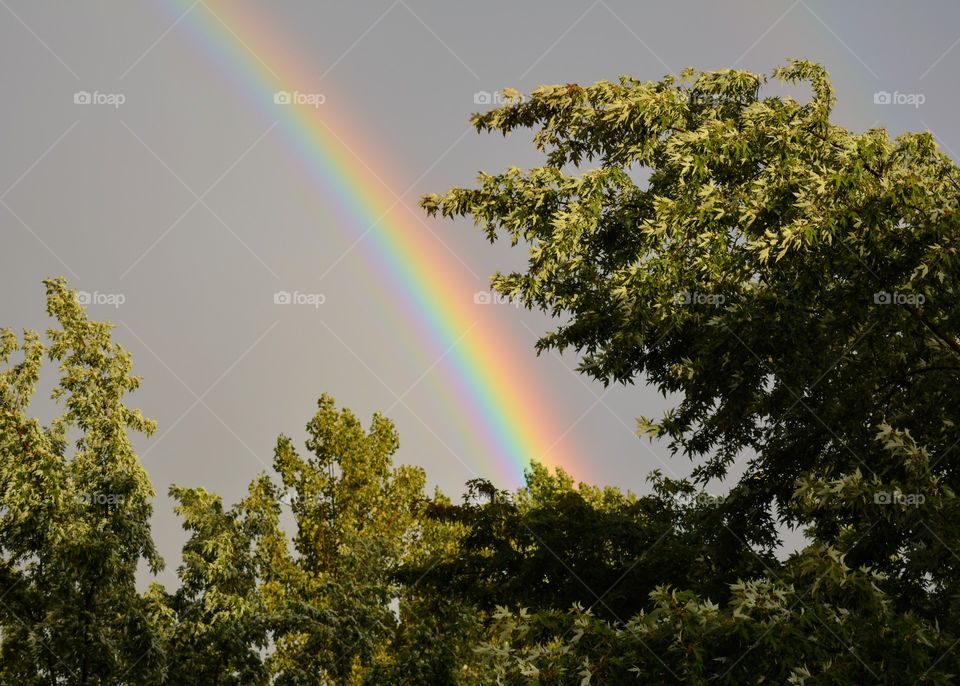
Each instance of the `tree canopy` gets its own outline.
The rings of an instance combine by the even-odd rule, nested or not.
[[[829,121],[835,97],[826,72],[816,64],[796,60],[772,73],[779,81],[810,86],[809,101],[763,95],[766,77],[744,71],[686,72],[654,83],[623,77],[618,83],[542,87],[510,104],[472,117],[476,130],[506,133],[531,127],[545,166],[480,175],[477,186],[425,197],[421,203],[431,215],[471,216],[493,242],[502,236],[529,247],[527,271],[494,276],[493,285],[500,293],[567,319],[537,342],[539,350],[572,348],[582,354],[581,370],[605,383],[643,381],[682,398],[664,417],[638,419],[640,433],[667,439],[672,449],[695,461],[694,482],[723,477],[737,457],[753,456],[745,473],[722,504],[737,535],[753,545],[768,543],[774,518],[815,529],[817,539],[840,547],[850,562],[890,574],[909,604],[923,598],[931,574],[936,582],[955,561],[948,534],[926,530],[939,495],[956,491],[960,411],[959,217],[960,173],[928,133],[905,134],[891,141],[882,129],[855,134]],[[872,494],[917,491],[930,497],[929,506],[907,517],[894,508],[873,507]],[[823,496],[843,489],[855,491],[853,502]]]

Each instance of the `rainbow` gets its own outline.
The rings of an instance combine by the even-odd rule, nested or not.
[[[443,375],[444,392],[450,395],[459,421],[488,456],[488,465],[466,465],[480,475],[499,480],[499,487],[518,486],[531,459],[562,467],[579,478],[562,438],[565,434],[551,414],[549,396],[527,369],[533,349],[519,347],[491,322],[475,327],[478,317],[474,302],[462,300],[462,294],[476,290],[466,276],[456,268],[451,257],[409,209],[401,207],[384,186],[386,164],[377,160],[377,171],[360,161],[378,159],[370,153],[369,132],[359,130],[347,113],[336,109],[338,103],[327,102],[321,107],[275,105],[275,92],[297,92],[310,83],[309,70],[284,53],[279,36],[272,34],[263,16],[253,16],[236,6],[213,0],[195,4],[190,0],[166,0],[176,19],[191,29],[200,45],[268,120],[273,120],[314,185],[334,199],[344,222],[340,228],[356,239],[369,232],[357,246],[368,258],[372,283],[377,283],[426,357],[428,362],[444,357],[437,367]]]

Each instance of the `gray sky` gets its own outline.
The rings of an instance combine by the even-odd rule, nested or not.
[[[131,353],[145,384],[131,401],[161,423],[154,439],[136,441],[159,494],[154,534],[173,571],[183,536],[165,493],[171,483],[206,486],[233,502],[270,459],[278,432],[303,442],[303,426],[324,391],[367,421],[372,411],[389,409],[401,432],[400,461],[423,465],[430,481],[456,497],[472,476],[499,477],[489,452],[449,393],[450,359],[431,356],[422,344],[423,324],[403,311],[400,297],[378,273],[365,226],[346,215],[338,191],[311,172],[283,127],[281,111],[254,105],[269,78],[255,86],[241,63],[277,72],[276,87],[322,94],[342,137],[383,184],[379,195],[402,196],[390,214],[446,255],[460,299],[486,287],[491,272],[523,265],[523,252],[488,244],[469,222],[415,221],[410,213],[420,195],[472,182],[477,171],[540,163],[525,134],[503,138],[465,133],[476,92],[512,86],[526,92],[542,83],[588,83],[625,74],[652,80],[690,65],[704,70],[737,66],[765,73],[794,56],[820,61],[831,72],[839,99],[834,119],[851,129],[932,130],[945,150],[960,149],[955,71],[960,61],[960,6],[947,2],[627,2],[447,2],[417,0],[346,2],[54,2],[47,0],[0,0],[0,143],[0,223],[2,227],[0,326],[46,328],[41,279],[63,273],[74,287],[91,293],[123,295],[124,304],[94,303],[91,316],[118,322],[116,337]],[[661,465],[684,473],[687,467],[632,434],[637,414],[659,415],[667,402],[641,385],[607,390],[572,373],[575,358],[535,357],[532,343],[548,324],[544,317],[508,306],[478,307],[472,337],[504,341],[541,413],[553,417],[544,462],[565,461],[578,477],[641,491],[647,471]],[[280,290],[324,294],[322,306],[277,307],[271,295]],[[73,102],[80,90],[99,94],[101,104]],[[290,64],[298,66],[297,83],[285,82]],[[248,51],[244,62],[231,62],[231,50]],[[890,92],[893,103],[875,102],[877,92]]]

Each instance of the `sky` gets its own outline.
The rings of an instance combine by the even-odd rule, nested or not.
[[[64,3],[47,0],[0,0],[0,231],[0,327],[46,329],[42,279],[61,274],[88,298],[90,316],[115,322],[115,338],[131,353],[144,385],[129,401],[160,423],[156,434],[135,444],[158,492],[153,535],[173,570],[184,536],[166,493],[171,484],[207,487],[233,503],[259,471],[268,470],[278,433],[300,444],[320,393],[329,393],[367,422],[376,410],[394,419],[402,440],[396,461],[424,466],[430,484],[455,497],[477,476],[514,488],[531,459],[568,470],[578,479],[642,492],[650,469],[684,475],[690,467],[661,445],[636,438],[635,417],[660,415],[671,401],[643,384],[605,387],[576,373],[576,354],[535,354],[534,341],[553,325],[547,316],[488,298],[490,274],[524,268],[524,249],[489,243],[472,222],[426,218],[416,205],[422,195],[472,183],[478,172],[542,163],[526,132],[504,137],[475,134],[467,120],[502,86],[528,92],[540,84],[615,80],[621,73],[652,81],[689,66],[704,70],[735,67],[765,73],[795,56],[827,67],[839,97],[833,120],[851,129],[930,130],[948,155],[960,147],[955,73],[960,61],[960,6],[949,2],[641,2],[364,0],[340,1],[164,0]],[[37,413],[54,411],[40,398]]]

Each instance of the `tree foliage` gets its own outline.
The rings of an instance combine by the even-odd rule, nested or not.
[[[513,494],[498,490],[484,479],[470,482],[463,504],[433,503],[427,514],[442,522],[454,522],[467,529],[454,551],[441,552],[404,571],[405,577],[438,589],[439,593],[456,595],[490,613],[500,606],[563,610],[584,602],[596,616],[609,620],[623,620],[650,606],[649,594],[665,582],[721,600],[729,596],[729,583],[763,574],[765,568],[776,563],[772,548],[754,550],[722,523],[721,498],[693,490],[691,485],[654,475],[654,493],[640,498],[611,487],[601,489],[585,484],[574,485],[572,478],[559,469],[552,474],[543,466],[533,462],[528,472],[526,485]]]
[[[912,486],[950,512],[960,476],[955,468],[960,404],[960,335],[957,168],[927,133],[905,134],[891,141],[882,129],[855,134],[829,121],[835,93],[823,68],[796,60],[772,73],[779,81],[810,86],[809,101],[762,95],[767,77],[743,71],[693,72],[651,83],[624,77],[618,82],[544,87],[471,120],[479,131],[508,133],[530,127],[546,165],[480,175],[477,186],[425,197],[421,203],[430,214],[473,217],[492,241],[502,236],[529,247],[527,271],[494,276],[497,291],[566,319],[538,341],[539,350],[573,348],[582,354],[581,370],[605,383],[645,381],[682,399],[660,419],[639,418],[639,433],[666,439],[673,450],[695,460],[694,482],[703,484],[726,475],[733,460],[752,455],[749,466],[722,505],[732,523],[759,511],[765,519],[737,532],[754,545],[776,520],[811,528],[817,540],[837,547],[851,564],[883,571],[898,602],[933,619],[944,602],[953,602],[953,527],[931,508],[911,517],[873,501]],[[899,441],[911,445],[912,458],[891,447]]]
[[[274,462],[297,524],[293,551],[274,561],[274,575],[281,589],[281,621],[276,635],[277,649],[271,660],[280,684],[312,683],[318,675],[331,684],[361,683],[374,665],[386,660],[386,649],[398,623],[390,604],[400,593],[390,575],[407,553],[407,537],[416,519],[425,478],[420,468],[404,466],[392,467],[391,457],[400,444],[392,422],[377,413],[368,432],[349,410],[337,410],[331,397],[322,396],[317,413],[308,424],[310,458],[301,458],[287,437],[278,439]]]
[[[48,310],[59,326],[48,330],[46,343],[37,332],[25,331],[21,340],[8,328],[0,332],[0,363],[8,367],[0,375],[0,667],[2,683],[49,684],[149,683],[157,657],[148,627],[148,607],[135,588],[135,572],[142,559],[156,572],[163,565],[150,536],[153,488],[131,445],[128,430],[152,433],[155,424],[124,404],[126,394],[138,388],[139,379],[131,373],[130,354],[110,340],[110,325],[91,321],[62,279],[46,281]],[[52,393],[64,410],[46,426],[28,414],[45,356],[59,365],[59,382]]]

